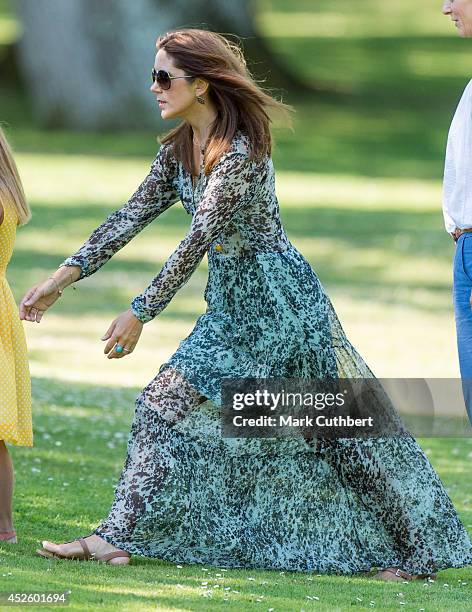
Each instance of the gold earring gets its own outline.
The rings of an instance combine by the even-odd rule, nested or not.
[[[202,96],[196,96],[197,101],[201,104],[204,105],[206,103],[204,97]]]

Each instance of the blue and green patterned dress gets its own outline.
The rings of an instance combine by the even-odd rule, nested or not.
[[[347,339],[331,303],[313,269],[288,238],[281,223],[271,157],[250,160],[248,138],[238,130],[229,151],[223,155],[207,177],[202,168],[196,184],[173,152],[170,142],[161,146],[147,177],[127,203],[108,218],[64,265],[80,265],[83,278],[93,273],[149,223],[179,200],[191,217],[189,231],[148,287],[130,303],[132,311],[144,324],[158,315],[193,273],[204,256],[208,255],[208,280],[204,295],[207,306],[192,330],[137,399],[126,459],[109,515],[94,532],[127,552],[174,561],[230,567],[256,567],[348,574],[395,566],[416,574],[472,564],[472,544],[441,481],[412,435],[378,438],[344,438],[311,446],[300,438],[272,439],[222,438],[220,420],[221,380],[226,377],[370,378],[374,375]]]

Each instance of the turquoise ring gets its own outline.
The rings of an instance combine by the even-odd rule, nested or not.
[[[119,353],[123,352],[123,347],[121,346],[122,345],[116,344],[115,348],[115,352]]]

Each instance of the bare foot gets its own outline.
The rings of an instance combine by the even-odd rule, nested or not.
[[[58,544],[44,540],[42,544],[45,550],[65,558],[75,558],[84,559],[84,551],[79,541],[77,540],[68,543]],[[84,540],[91,554],[98,559],[110,553],[122,551],[98,536],[94,534],[84,538]],[[129,564],[129,557],[115,557],[108,562],[111,564]]]

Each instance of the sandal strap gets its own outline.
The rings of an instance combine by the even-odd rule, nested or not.
[[[397,576],[409,581],[413,580],[413,576],[410,574],[399,568],[388,568],[383,571],[386,571],[392,573]]]
[[[0,533],[0,541],[3,541],[11,539],[16,536],[16,531],[12,530],[14,531],[11,531]]]
[[[115,552],[108,553],[99,557],[96,557],[96,560],[103,561],[108,561],[111,559],[118,557],[125,557],[129,558],[130,556],[129,552],[123,551],[113,551]]]
[[[84,538],[82,537],[77,540],[81,545],[84,553],[84,559],[89,560],[92,556],[89,549],[87,544],[86,543]]]

